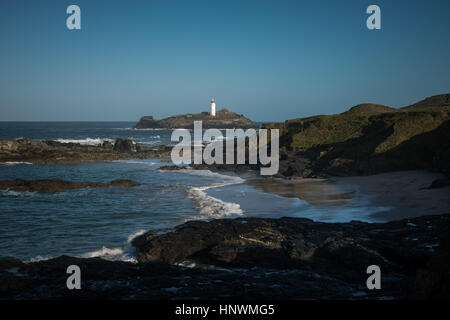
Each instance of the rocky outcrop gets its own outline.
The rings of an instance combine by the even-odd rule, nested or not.
[[[72,143],[62,143],[54,141],[41,141],[28,139],[10,140],[6,140],[0,139],[0,162],[18,162],[16,161],[29,162],[35,164],[54,164],[75,163],[97,161],[105,161],[126,159],[139,158],[143,159],[148,158],[170,158],[171,147],[163,146],[145,147],[135,143],[128,139],[117,139],[113,146],[110,142],[106,141],[101,145],[95,146]]]
[[[450,179],[437,179],[433,181],[429,187],[431,189],[441,188],[448,187],[450,186]]]
[[[116,140],[114,145],[113,150],[120,152],[132,153],[137,152],[137,147],[135,143],[132,140],[128,139],[120,139],[120,138]]]
[[[186,168],[186,167],[174,165],[167,165],[159,167],[159,170],[166,171],[174,171],[185,170]]]
[[[243,116],[225,109],[221,109],[216,114],[216,116],[211,116],[208,112],[204,112],[196,114],[192,114],[178,115],[159,120],[154,119],[152,116],[146,116],[142,117],[135,127],[138,129],[152,128],[175,129],[177,128],[194,129],[194,121],[202,121],[202,125],[203,129],[212,128],[222,129],[227,128],[240,128],[244,129],[251,128],[259,128],[258,124]]]
[[[63,256],[51,260],[29,263],[24,263],[13,258],[0,258],[0,299],[212,299],[342,299],[361,299],[448,298],[450,290],[448,285],[449,255],[450,215],[423,217],[386,223],[369,224],[360,222],[340,223],[321,223],[298,218],[265,219],[247,218],[189,222],[174,228],[150,231],[132,241],[138,252],[139,263],[115,262],[94,258],[86,259]],[[366,268],[373,263],[381,267],[382,290],[368,290],[366,286],[367,275]],[[68,265],[79,265],[82,275],[82,290],[66,290],[67,270]]]
[[[314,177],[367,175],[391,171],[425,169],[441,172],[450,177],[450,106],[448,102],[450,94],[428,98],[412,106],[400,109],[396,109],[374,104],[364,104],[356,106],[341,114],[318,116],[288,120],[283,123],[264,124],[263,128],[280,130],[280,149],[282,156],[279,173],[279,177]]]
[[[450,300],[450,229],[442,238],[439,245],[435,247],[436,252],[431,257],[425,267],[418,270],[416,276],[414,297],[420,299],[441,299]]]
[[[436,237],[450,228],[450,215],[430,216],[386,223],[366,223],[354,221],[349,223],[323,223],[301,218],[264,219],[256,218],[248,218],[213,220],[209,222],[201,221],[191,221],[174,228],[150,231],[132,240],[137,250],[139,262],[160,261],[174,264],[189,260],[197,263],[210,264],[225,267],[250,267],[255,266],[286,269],[296,268],[329,271],[348,275],[354,272],[359,274],[364,267],[371,264],[376,264],[386,271],[408,274],[414,268],[424,263],[431,253],[429,247],[436,244]]]
[[[11,300],[88,299],[93,300],[152,299],[157,300],[180,299],[247,299],[361,299],[376,298],[380,293],[366,291],[362,285],[349,283],[332,277],[322,278],[318,273],[300,270],[275,270],[260,268],[254,268],[250,270],[189,268],[156,262],[134,264],[125,262],[109,261],[98,258],[86,259],[64,256],[54,259],[31,263],[24,263],[12,258],[0,258],[0,300],[6,299]],[[81,290],[67,290],[66,283],[68,275],[66,271],[69,265],[76,265],[80,267],[82,277]],[[386,290],[386,295],[391,294],[393,290]],[[404,297],[399,295],[397,290],[395,297]]]
[[[17,179],[13,180],[0,180],[0,190],[10,190],[22,192],[31,192],[50,193],[61,192],[69,190],[85,188],[89,187],[93,188],[106,187],[124,187],[139,186],[139,183],[131,180],[114,180],[109,183],[85,181],[86,182],[78,182],[66,181],[58,179],[29,180],[28,180]]]

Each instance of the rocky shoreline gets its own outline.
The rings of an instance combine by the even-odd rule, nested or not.
[[[65,256],[45,261],[26,263],[10,258],[0,259],[0,299],[225,299],[229,298],[306,299],[450,299],[450,214],[421,217],[384,223],[366,223],[355,221],[347,223],[323,223],[301,218],[284,218],[276,219],[246,218],[188,222],[170,229],[152,230],[134,239],[132,243],[137,252],[138,263],[114,262],[97,258],[85,259]],[[367,175],[389,171],[426,169],[442,173],[447,176],[431,184],[431,188],[448,188],[450,149],[450,95],[441,95],[400,110],[371,104],[359,105],[341,114],[289,120],[284,123],[264,124],[265,129],[280,129],[280,171],[276,177],[285,179]],[[35,164],[56,164],[141,158],[170,157],[171,147],[161,146],[148,148],[124,139],[117,139],[114,144],[107,142],[100,146],[83,146],[78,144],[22,139],[18,140],[0,140],[0,162],[14,162],[23,161]],[[66,290],[66,267],[72,264],[80,265],[83,277],[82,290]],[[365,285],[367,265],[379,265],[382,271],[382,290],[368,291]],[[240,172],[258,170],[258,165],[202,165],[191,165],[195,169]],[[30,186],[29,182],[19,181],[16,188],[25,190]],[[155,126],[154,119],[140,119],[148,122],[143,127]],[[178,170],[183,167],[165,166],[160,170]],[[66,182],[62,181],[53,190],[60,190]]]
[[[231,298],[256,299],[448,299],[450,295],[450,276],[447,271],[450,260],[450,215],[440,215],[383,223],[370,224],[361,222],[339,223],[322,223],[300,218],[264,219],[256,218],[246,218],[188,222],[174,228],[150,231],[134,239],[133,244],[138,250],[138,264],[92,258],[87,259],[63,256],[50,260],[27,263],[11,258],[0,259],[0,299],[227,299]],[[366,286],[366,267],[375,264],[381,267],[382,273],[382,290],[368,290]],[[66,268],[73,263],[81,268],[82,290],[66,290]]]
[[[53,141],[43,141],[27,139],[11,140],[0,139],[0,162],[28,162],[34,164],[62,164],[118,160],[133,159],[137,158],[141,159],[154,158],[170,158],[171,147],[161,145],[152,147],[146,147],[136,143],[128,139],[117,139],[114,144],[107,141],[98,146],[82,145],[75,143],[64,143]]]
[[[51,193],[62,192],[64,191],[85,188],[118,187],[124,187],[139,186],[139,183],[131,180],[125,180],[117,179],[108,183],[87,181],[79,182],[75,182],[56,179],[27,180],[16,179],[14,180],[0,180],[0,190],[11,190],[19,192],[28,192]]]

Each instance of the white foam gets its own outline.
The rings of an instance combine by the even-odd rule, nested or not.
[[[131,130],[144,131],[157,131],[168,130],[170,129],[160,128],[144,128],[140,129],[136,128],[130,128]]]
[[[132,240],[136,237],[144,233],[146,230],[140,230],[128,236],[127,241],[124,246],[118,247],[109,248],[104,246],[103,245],[101,249],[93,251],[80,255],[81,258],[93,258],[97,257],[112,261],[123,261],[128,262],[137,263],[136,256],[135,248],[131,244]]]
[[[104,246],[102,246],[102,248],[98,250],[86,253],[86,254],[81,255],[81,257],[86,258],[100,257],[115,256],[123,254],[123,249],[119,247],[113,248],[111,248],[111,249]]]
[[[154,141],[140,141],[139,143],[143,145],[152,146],[154,146],[160,144],[161,142],[160,140],[156,140]]]
[[[4,196],[11,196],[18,197],[31,196],[35,194],[36,194],[36,192],[22,191],[16,191],[8,189],[4,190],[0,190],[0,194]]]
[[[9,162],[0,162],[0,165],[5,165],[9,166],[16,165],[23,165],[21,164],[28,165],[32,165],[32,163],[28,162],[23,162],[19,161],[17,162],[11,161]]]
[[[182,170],[178,171],[180,172],[196,176],[209,177],[219,178],[224,179],[231,182],[239,183],[243,183],[245,180],[239,177],[222,174],[217,172],[213,172],[209,170],[202,170],[188,169],[184,169],[186,170]]]
[[[131,164],[140,164],[150,166],[154,166],[159,164],[160,163],[152,161],[148,161],[142,160],[143,161],[137,160],[113,160],[112,162],[122,163]]]
[[[36,262],[48,260],[53,258],[49,256],[44,256],[38,255],[36,256],[31,258],[27,261],[24,262]]]
[[[180,170],[179,172],[206,177],[213,177],[222,179],[225,182],[217,183],[200,187],[192,187],[188,189],[189,196],[197,202],[197,207],[200,211],[200,218],[218,218],[235,215],[242,215],[243,211],[239,204],[225,201],[218,199],[207,194],[205,191],[209,189],[218,188],[242,183],[246,180],[236,176],[230,176],[205,170],[197,170],[187,169],[185,170]]]
[[[99,145],[103,144],[103,142],[107,141],[113,143],[114,141],[113,139],[103,138],[88,138],[90,137],[83,139],[67,139],[59,138],[55,140],[56,142],[65,143],[77,143],[83,145]]]

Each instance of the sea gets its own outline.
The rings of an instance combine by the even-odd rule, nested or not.
[[[169,164],[166,159],[127,160],[61,165],[37,165],[24,162],[12,162],[0,163],[0,180],[19,179],[60,179],[74,181],[94,181],[109,182],[116,179],[130,179],[139,182],[141,186],[133,187],[87,188],[51,194],[0,190],[0,257],[14,257],[27,262],[53,258],[62,255],[82,257],[101,257],[106,259],[136,262],[135,252],[131,244],[133,238],[149,230],[172,227],[190,220],[208,220],[221,218],[252,217],[278,218],[284,216],[309,218],[317,221],[340,222],[355,220],[370,221],[370,214],[387,208],[372,207],[369,197],[358,193],[357,189],[353,190],[352,199],[342,204],[332,203],[318,206],[296,197],[284,197],[257,187],[251,182],[261,178],[251,173],[239,175],[231,172],[218,173],[207,170],[195,170],[165,171],[158,168]],[[171,140],[172,131],[164,129],[134,129],[135,122],[0,122],[0,139],[15,139],[28,138],[40,140],[52,140],[64,143],[78,143],[84,145],[96,145],[119,138],[126,138],[147,146],[164,144],[169,146],[177,144]]]

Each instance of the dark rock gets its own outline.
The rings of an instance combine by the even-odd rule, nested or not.
[[[110,183],[96,182],[87,181],[85,182],[73,182],[56,179],[28,180],[16,179],[14,180],[4,180],[0,181],[0,190],[11,190],[23,192],[33,192],[50,193],[61,192],[63,191],[77,189],[90,187],[94,188],[99,187],[107,187],[111,186],[116,187],[124,187],[137,186],[141,184],[131,180],[115,180]]]
[[[430,246],[436,251],[431,257],[429,261],[425,267],[418,270],[416,276],[414,297],[420,299],[441,299],[450,300],[450,229],[443,236],[442,234],[440,241]]]
[[[372,264],[379,265],[384,272],[397,273],[409,277],[414,276],[416,268],[423,266],[431,254],[428,244],[436,242],[434,238],[450,226],[450,214],[441,216],[430,216],[381,224],[376,223],[372,224],[359,222],[341,223],[319,223],[308,219],[294,218],[268,219],[251,218],[215,220],[209,222],[201,221],[192,221],[171,229],[167,229],[150,231],[134,239],[133,244],[137,250],[139,262],[160,261],[171,263],[181,263],[185,261],[228,267],[248,268],[255,266],[268,268],[313,270],[317,272],[325,272],[339,278],[355,281],[364,275],[363,269]]]
[[[120,139],[120,138],[116,140],[116,141],[113,148],[115,151],[122,152],[136,152],[136,146],[131,139]]]
[[[361,293],[361,285],[353,283],[348,283],[336,278],[324,277],[317,273],[304,270],[273,270],[258,268],[253,268],[245,271],[229,269],[215,270],[200,268],[188,268],[155,262],[135,264],[117,261],[113,262],[95,258],[85,259],[63,256],[55,259],[24,264],[15,268],[2,268],[2,259],[0,259],[0,299],[27,300],[44,299],[115,299],[212,299],[232,299],[335,299],[354,298],[356,293]],[[67,275],[66,270],[69,265],[76,265],[80,267],[82,276],[82,290],[67,290],[66,285]],[[377,296],[368,292],[367,298]],[[388,288],[386,294],[391,294]]]
[[[182,170],[186,169],[186,167],[174,165],[164,165],[166,166],[162,166],[158,169],[160,170],[169,171],[175,171]]]
[[[54,259],[30,263],[24,263],[12,258],[0,258],[0,299],[212,299],[341,299],[377,299],[388,297],[396,299],[414,298],[449,298],[449,265],[450,241],[449,234],[450,215],[424,217],[387,223],[372,224],[353,221],[349,223],[320,223],[298,218],[266,219],[252,218],[189,222],[175,228],[151,231],[135,239],[133,243],[137,248],[140,262],[136,264],[92,258],[87,259],[64,256]],[[373,264],[380,265],[382,272],[382,290],[367,290],[366,285],[366,267]],[[66,270],[69,265],[79,265],[82,275],[82,290],[66,290],[67,275]],[[198,264],[193,268],[172,265],[165,262],[178,263],[184,261]],[[223,268],[211,268],[211,263]]]
[[[429,189],[440,188],[446,187],[450,186],[450,179],[437,179],[433,181],[429,187]]]
[[[118,187],[125,187],[138,186],[141,184],[137,182],[132,180],[117,179],[112,181],[108,184],[111,186]]]
[[[104,141],[102,147],[103,145],[103,148],[109,149],[113,149],[113,144],[109,141]]]

